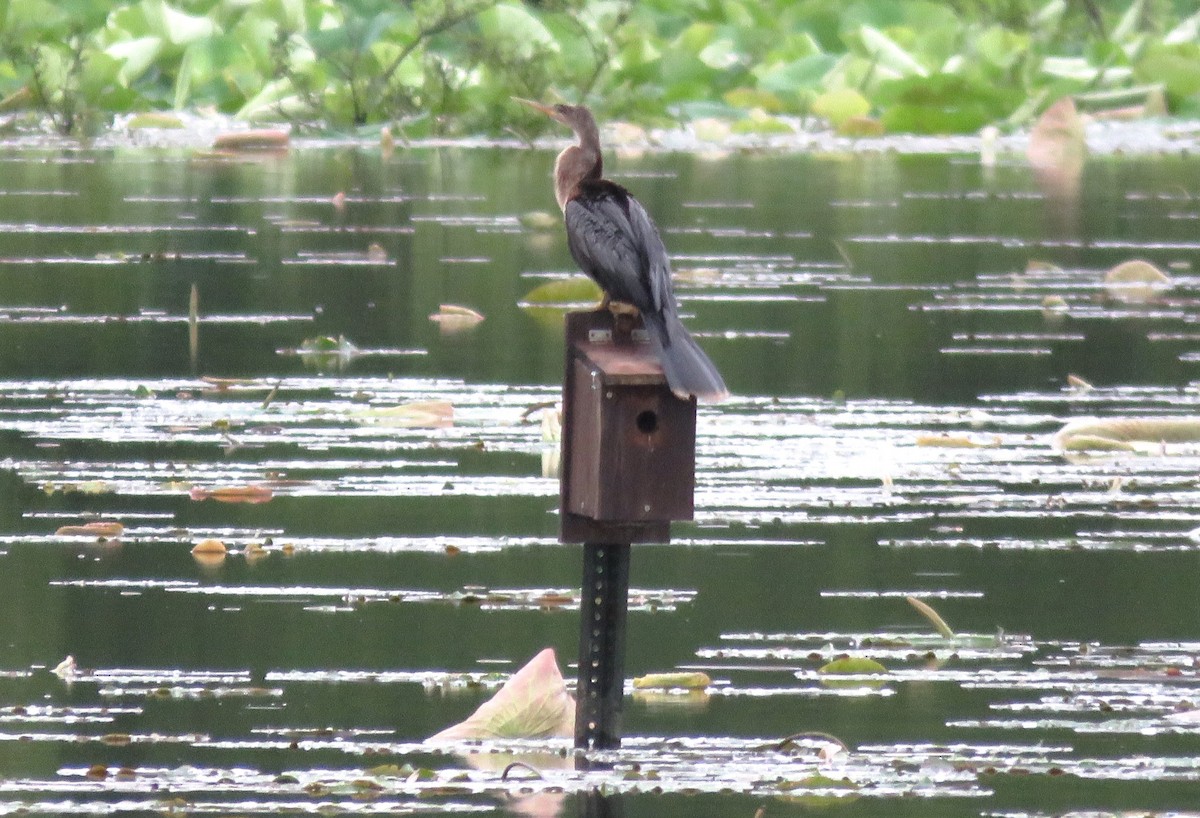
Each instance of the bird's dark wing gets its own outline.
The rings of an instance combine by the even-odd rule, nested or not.
[[[658,312],[667,309],[674,311],[674,297],[671,279],[671,269],[667,253],[656,226],[640,203],[634,197],[628,196],[628,216],[635,238],[635,243],[642,248],[645,257],[646,269],[645,277],[648,282],[652,302]]]
[[[565,208],[565,218],[569,247],[577,263],[615,300],[631,303],[644,311],[659,312],[670,299],[670,271],[665,249],[656,229],[642,206],[618,185],[603,181],[582,186],[579,194],[568,202]]]

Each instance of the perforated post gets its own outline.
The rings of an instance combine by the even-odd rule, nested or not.
[[[631,548],[629,544],[585,544],[581,593],[581,620],[575,737],[576,747],[612,750],[620,745],[623,705],[624,655],[628,594],[628,584]]]

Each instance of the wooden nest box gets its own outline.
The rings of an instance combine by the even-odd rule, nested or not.
[[[566,543],[599,543],[669,542],[671,520],[692,520],[695,465],[696,400],[677,398],[670,390],[639,318],[599,310],[566,315],[566,360],[563,405],[561,496],[561,540]]]

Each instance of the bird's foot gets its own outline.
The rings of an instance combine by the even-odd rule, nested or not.
[[[629,303],[612,300],[606,295],[602,307],[606,308],[616,317],[623,316],[637,317],[640,313],[637,307]]]

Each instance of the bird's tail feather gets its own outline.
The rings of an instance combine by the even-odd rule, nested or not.
[[[683,399],[695,395],[700,401],[713,402],[728,398],[729,392],[717,368],[696,342],[677,316],[670,314],[663,314],[652,316],[642,313],[650,335],[658,349],[659,359],[672,392]]]

